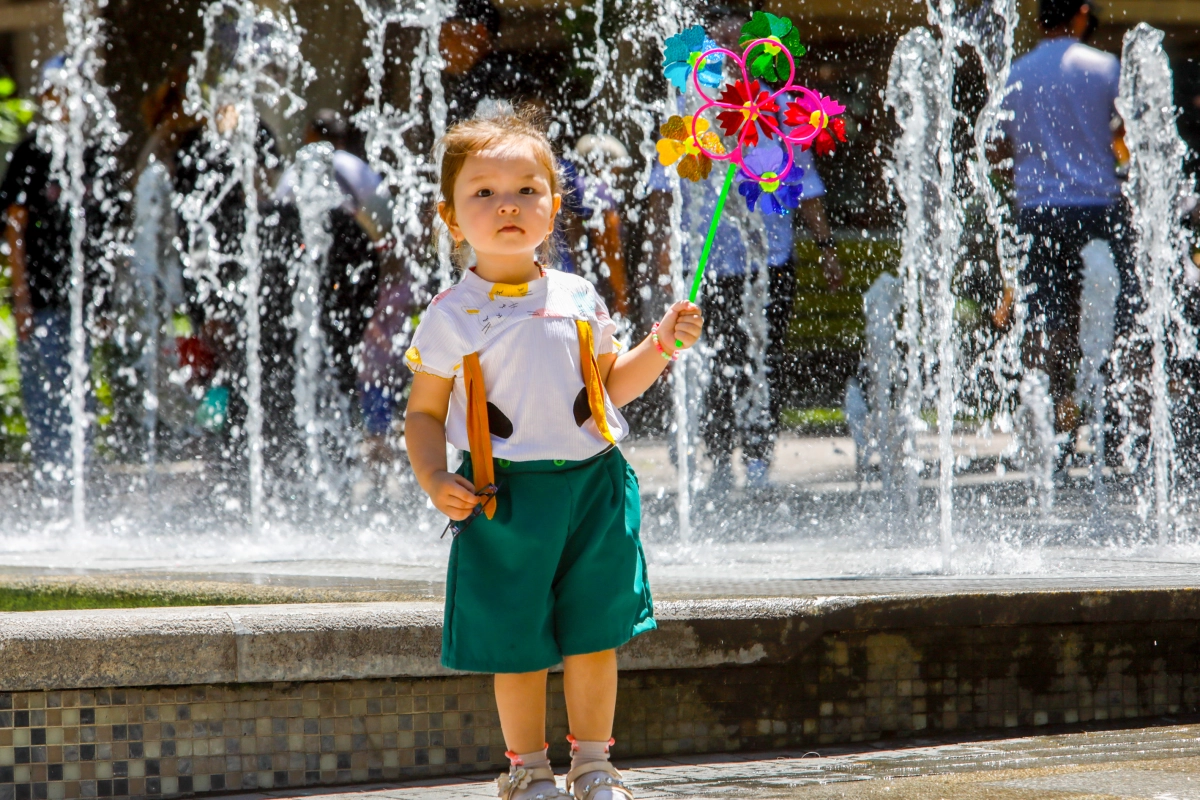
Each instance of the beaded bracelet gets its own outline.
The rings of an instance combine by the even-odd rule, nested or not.
[[[672,354],[667,353],[661,343],[657,332],[660,326],[660,322],[655,322],[652,328],[651,335],[654,344],[659,354],[667,361],[677,361],[681,355],[678,349]]]

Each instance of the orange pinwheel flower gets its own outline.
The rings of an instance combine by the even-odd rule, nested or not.
[[[673,115],[660,127],[660,133],[665,138],[658,140],[656,147],[662,166],[670,166],[678,162],[677,171],[680,177],[695,182],[706,179],[712,171],[712,160],[708,154],[724,155],[725,151],[718,135],[709,130],[709,123],[703,118],[696,120],[696,136],[692,136],[693,117]]]

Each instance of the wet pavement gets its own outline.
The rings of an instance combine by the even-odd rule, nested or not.
[[[1120,730],[1097,730],[1009,739],[946,743],[910,740],[903,749],[890,745],[821,751],[699,756],[632,761],[619,764],[638,800],[723,800],[752,797],[806,800],[960,800],[1084,800],[1104,798],[1135,798],[1147,800],[1200,800],[1200,724],[1179,725],[1165,719],[1160,725]],[[310,797],[334,800],[474,800],[495,797],[494,775],[351,788],[269,792],[238,796],[237,800]]]

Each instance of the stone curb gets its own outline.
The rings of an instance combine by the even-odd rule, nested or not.
[[[439,663],[442,608],[440,603],[400,602],[28,612],[0,614],[0,692],[125,687],[339,680],[450,675]],[[899,630],[912,628],[1127,623],[1143,621],[1200,620],[1200,589],[1150,588],[872,596],[820,596],[774,599],[674,601],[658,605],[659,630],[635,640],[621,650],[621,668],[635,670],[682,669],[787,663],[824,633],[843,630]]]

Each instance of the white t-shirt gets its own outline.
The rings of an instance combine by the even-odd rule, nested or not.
[[[1068,36],[1045,40],[1013,65],[1008,86],[1014,87],[1006,99],[1005,108],[1013,113],[1013,119],[1004,123],[1004,133],[1014,146],[1016,197],[1019,207],[1110,205],[1121,196],[1115,168],[1111,122],[1117,116],[1114,103],[1118,93],[1120,66],[1116,57],[1083,44]]]
[[[545,270],[543,278],[521,285],[491,283],[468,270],[460,283],[436,297],[422,318],[405,359],[411,369],[454,381],[446,427],[448,441],[460,450],[469,450],[466,420],[467,402],[462,367],[463,356],[478,352],[488,401],[493,457],[514,461],[587,459],[610,447],[592,419],[581,371],[579,338],[575,320],[587,321],[591,326],[595,353],[598,357],[621,349],[614,337],[616,327],[594,286],[584,278],[555,270]],[[616,442],[624,438],[629,426],[604,391],[607,425]]]

